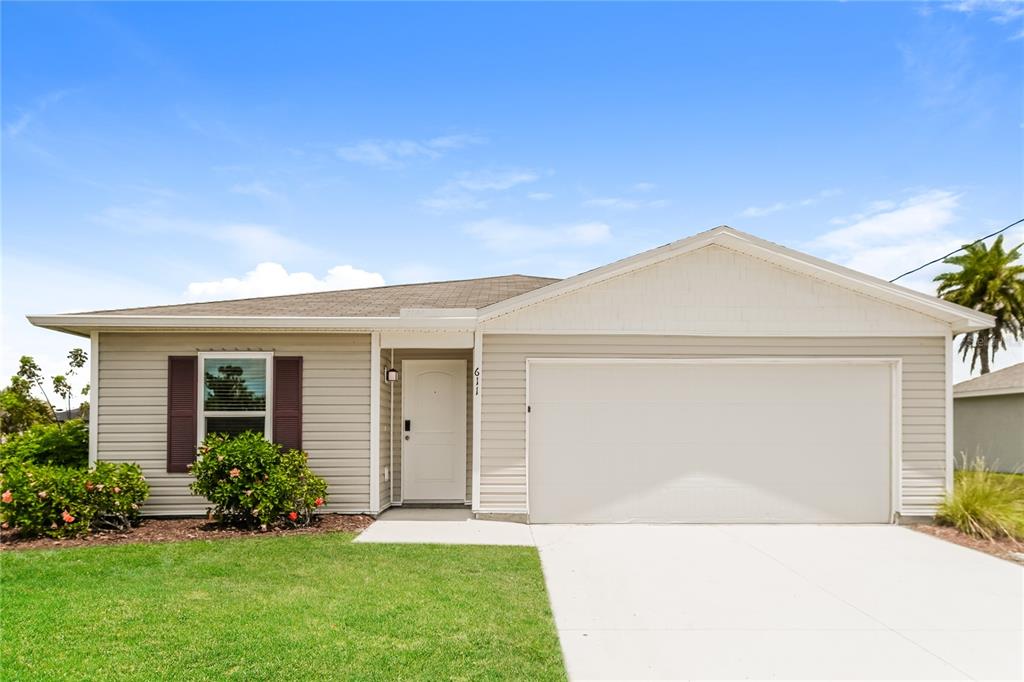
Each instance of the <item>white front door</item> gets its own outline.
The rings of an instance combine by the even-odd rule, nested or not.
[[[403,400],[402,425],[403,488],[405,501],[464,501],[466,493],[466,376],[467,368],[465,360],[405,360],[402,364]]]

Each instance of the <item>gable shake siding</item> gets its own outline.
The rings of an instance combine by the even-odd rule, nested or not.
[[[767,357],[884,357],[903,358],[902,403],[901,513],[908,516],[933,514],[945,491],[945,399],[945,337],[735,337],[624,335],[579,335],[487,334],[483,338],[482,425],[480,511],[522,513],[527,511],[526,412],[526,359],[545,357],[678,358]]]
[[[133,461],[139,463],[151,487],[151,496],[143,511],[148,515],[192,515],[204,513],[209,502],[188,492],[191,475],[167,472],[167,377],[169,356],[195,355],[201,351],[272,351],[276,354],[303,357],[302,406],[303,447],[309,454],[312,469],[327,480],[329,488],[327,511],[360,512],[369,509],[370,345],[369,334],[183,333],[105,333],[100,334],[98,371],[101,400],[98,418],[98,459],[110,461]]]

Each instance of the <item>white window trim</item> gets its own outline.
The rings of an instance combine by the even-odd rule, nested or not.
[[[268,440],[273,440],[272,428],[273,424],[272,416],[273,398],[273,352],[208,351],[198,353],[198,359],[197,434],[197,447],[201,445],[206,435],[206,420],[208,416],[219,417],[264,416],[264,437]],[[267,409],[260,411],[243,412],[235,411],[205,411],[204,404],[205,383],[204,368],[206,359],[222,359],[226,360],[260,358],[264,359],[266,366],[266,401]]]

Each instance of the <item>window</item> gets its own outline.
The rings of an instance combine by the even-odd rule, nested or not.
[[[198,438],[201,443],[206,434],[215,433],[234,435],[251,430],[262,434],[269,440],[272,436],[272,423],[269,406],[272,402],[272,388],[271,353],[199,353],[200,391],[200,408]]]

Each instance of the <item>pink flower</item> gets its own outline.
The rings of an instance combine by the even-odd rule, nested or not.
[[[4,503],[10,503],[13,499],[13,495],[11,491],[7,490],[0,495],[0,499]]]
[[[47,491],[41,491],[37,493],[38,497],[42,499],[45,499],[48,495]]]
[[[69,524],[75,522],[75,517],[65,510],[61,515],[64,522]]]
[[[90,481],[87,481],[85,485],[86,490],[90,492],[95,488],[94,484]]]
[[[298,516],[297,512],[293,511],[288,513],[288,517],[290,520],[295,521],[297,520]]]
[[[96,488],[98,491],[103,491],[105,486],[104,484],[98,484],[97,483]]]
[[[120,487],[116,486],[113,488],[113,492],[116,494],[121,492],[121,491]]]
[[[314,502],[315,506],[318,507],[323,505],[324,501],[322,497],[318,497]]]
[[[240,470],[236,467],[237,468],[232,468],[229,472],[229,476],[232,478],[236,478],[241,474]]]

